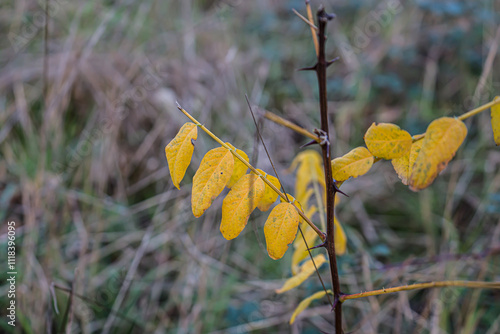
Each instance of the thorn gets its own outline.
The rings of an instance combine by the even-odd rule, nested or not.
[[[327,68],[332,64],[340,59],[340,57],[337,57],[333,59],[328,61],[327,62],[326,66]]]
[[[310,67],[306,67],[298,69],[297,71],[316,71],[317,69],[317,64],[313,65],[315,66]]]
[[[349,196],[339,189],[337,185],[337,181],[335,179],[333,183],[334,189],[334,191],[342,194],[347,197],[349,197]]]
[[[325,241],[318,245],[308,248],[309,251],[315,249],[323,247],[327,248],[326,247],[326,238]]]
[[[313,145],[319,143],[315,140],[311,140],[311,141],[307,143],[302,145],[302,146],[299,147],[302,148]]]
[[[334,300],[331,310],[332,313],[334,311],[339,301],[339,296],[335,296]]]

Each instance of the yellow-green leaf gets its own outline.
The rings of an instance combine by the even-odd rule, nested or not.
[[[195,217],[200,217],[210,206],[213,200],[221,193],[231,176],[233,170],[234,162],[232,153],[227,149],[223,147],[219,147],[211,150],[204,156],[198,169],[193,178],[192,197],[191,201],[192,205],[192,210]]]
[[[226,197],[223,202],[222,209],[222,219],[220,227],[220,231],[226,240],[230,240],[237,237],[245,227],[251,213],[256,207],[258,203],[264,194],[265,184],[257,175],[251,173],[245,175],[238,180]]]
[[[374,156],[384,159],[394,159],[402,156],[408,153],[412,144],[412,137],[407,131],[400,129],[400,127],[394,124],[388,123],[378,123],[380,124],[373,123],[365,134],[364,139],[368,149]]]
[[[319,299],[325,296],[328,291],[329,294],[333,294],[331,290],[327,290],[326,292],[324,291],[320,291],[308,297],[301,301],[294,311],[292,315],[289,324],[293,324],[297,316],[302,312],[310,305],[313,300]]]
[[[497,146],[500,145],[500,104],[497,104],[491,107],[491,120],[494,137],[495,142]],[[500,100],[500,96],[496,96],[494,100],[495,101],[496,101]]]
[[[227,188],[232,188],[237,181],[245,174],[248,168],[246,165],[233,155],[234,163],[233,173],[232,174],[230,179],[226,185]],[[237,149],[231,144],[227,142],[226,144],[236,151],[235,152],[248,162],[249,162],[249,158],[245,152],[239,149]]]
[[[351,177],[355,178],[368,172],[373,164],[374,158],[370,151],[364,147],[357,147],[345,155],[341,157],[331,160],[332,174],[333,178],[337,181],[344,181]]]
[[[467,133],[467,129],[464,123],[457,118],[443,117],[432,122],[428,127],[419,153],[417,157],[410,177],[409,184],[411,190],[416,191],[426,188],[430,185],[441,171],[446,167],[448,163],[453,157],[465,138]]]
[[[297,211],[293,205],[289,203],[280,203],[272,210],[264,226],[264,231],[268,254],[273,259],[280,259],[285,253],[288,248],[289,244],[293,242],[297,233],[300,220],[300,217]]]
[[[175,187],[179,189],[179,184],[183,178],[192,158],[194,147],[193,140],[197,140],[197,126],[193,123],[187,121],[181,128],[174,138],[165,148],[165,152],[172,181]]]
[[[263,196],[257,205],[257,208],[261,211],[267,211],[276,200],[279,195],[269,186],[266,183],[265,187],[265,191]],[[263,171],[259,169],[257,169],[261,174],[265,175],[266,179],[272,183],[277,189],[280,189],[281,187],[279,180],[275,177],[271,175],[267,174]]]
[[[422,146],[423,140],[418,140],[412,144],[410,152],[402,157],[392,160],[391,162],[398,176],[401,180],[403,184],[408,185],[408,181],[411,175],[413,168],[414,164]]]
[[[292,289],[298,286],[303,283],[306,279],[314,273],[316,269],[314,263],[315,263],[318,270],[322,264],[326,262],[326,258],[323,254],[319,254],[314,257],[314,262],[311,260],[306,261],[300,268],[298,274],[286,280],[284,285],[279,289],[275,292],[279,294]]]

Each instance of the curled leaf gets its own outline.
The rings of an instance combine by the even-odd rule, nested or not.
[[[409,182],[410,190],[417,191],[425,188],[430,185],[441,171],[446,167],[448,163],[453,157],[465,138],[467,133],[467,129],[464,123],[456,118],[443,117],[433,121],[428,127],[419,153],[415,161]]]
[[[300,217],[297,211],[293,205],[289,203],[280,203],[272,210],[264,226],[264,231],[268,254],[273,259],[280,259],[285,253],[288,248],[289,244],[293,242],[297,233],[300,220]]]
[[[388,123],[378,123],[380,124],[373,123],[365,134],[364,139],[368,149],[374,156],[384,159],[393,159],[398,158],[408,153],[412,144],[412,137],[407,131],[400,129],[400,127],[394,124]]]
[[[310,305],[313,300],[319,299],[325,296],[326,294],[327,293],[332,294],[332,290],[327,290],[326,292],[324,291],[320,291],[308,297],[301,301],[294,311],[292,315],[289,324],[293,324],[297,316],[302,312]]]
[[[237,237],[245,227],[251,213],[256,207],[258,203],[264,194],[265,184],[257,175],[251,173],[245,175],[238,180],[226,197],[223,202],[222,209],[222,219],[220,227],[220,230],[225,239],[230,240]]]
[[[172,181],[175,187],[179,189],[179,184],[182,180],[189,165],[194,151],[194,144],[192,141],[197,139],[197,126],[193,123],[187,121],[181,128],[174,138],[165,148],[165,152],[167,160]]]
[[[494,140],[497,146],[500,145],[500,104],[497,104],[491,107],[491,122],[494,136]],[[495,101],[496,101],[500,100],[500,96],[496,96],[494,100]]]
[[[267,211],[276,200],[279,195],[269,186],[266,183],[265,187],[265,191],[263,196],[257,205],[257,208],[261,211]],[[258,170],[261,174],[265,175],[266,179],[272,183],[276,188],[280,189],[281,187],[279,180],[275,177],[271,175],[267,174],[263,171],[259,169]]]
[[[313,263],[315,263],[317,268],[319,269],[322,264],[326,262],[326,258],[323,254],[319,254],[313,258],[314,262],[311,260],[306,261],[300,268],[298,274],[286,280],[284,285],[279,289],[275,292],[279,294],[292,289],[298,286],[303,283],[306,279],[314,273],[316,269]]]
[[[234,162],[232,153],[227,149],[223,147],[219,147],[211,150],[204,156],[198,169],[193,178],[192,196],[191,201],[193,213],[195,217],[200,217],[210,206],[213,200],[221,193],[231,176],[233,170]]]
[[[233,172],[231,176],[231,177],[226,185],[227,188],[232,188],[237,181],[245,174],[248,168],[245,164],[233,155],[234,163]],[[225,143],[230,147],[235,150],[235,152],[243,158],[249,163],[249,159],[247,155],[244,151],[235,148],[232,144],[228,143]]]
[[[374,158],[372,154],[366,148],[362,147],[358,147],[341,157],[331,160],[332,174],[333,178],[337,181],[344,181],[351,177],[355,178],[368,172],[373,164]]]
[[[422,146],[423,140],[418,140],[412,144],[410,152],[399,158],[391,160],[391,162],[398,176],[401,180],[403,184],[408,185],[408,181],[411,175],[413,168],[414,164]]]

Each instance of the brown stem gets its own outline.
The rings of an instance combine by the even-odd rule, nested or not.
[[[326,187],[327,221],[327,233],[326,246],[329,258],[331,276],[333,285],[334,299],[339,300],[341,293],[336,258],[334,234],[334,201],[336,192],[336,188],[333,182],[331,163],[329,133],[329,126],[327,102],[326,69],[330,63],[326,61],[325,54],[325,44],[326,40],[325,33],[327,22],[335,16],[326,13],[324,8],[320,8],[317,13],[319,29],[318,35],[319,43],[319,51],[316,65],[313,67],[316,72],[318,81],[321,119],[321,135],[325,141],[321,144],[324,166]],[[342,333],[342,303],[335,304],[335,325],[336,333]]]

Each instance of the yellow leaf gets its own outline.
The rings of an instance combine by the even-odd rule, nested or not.
[[[211,150],[204,156],[198,169],[193,178],[192,197],[191,201],[192,205],[192,210],[195,217],[200,217],[210,206],[213,200],[221,193],[231,176],[233,169],[234,162],[232,153],[227,149],[223,147],[219,147]]]
[[[265,187],[265,191],[263,196],[257,205],[257,208],[261,211],[267,211],[270,207],[276,200],[279,195],[269,186],[266,183]],[[266,175],[266,179],[270,181],[276,188],[280,189],[281,187],[279,180],[275,177],[271,175],[266,174],[265,172],[259,169],[257,169],[261,174]]]
[[[294,252],[292,256],[292,265],[291,263],[292,274],[295,275],[298,271],[299,266],[298,265],[302,260],[306,258],[308,254],[307,247],[311,247],[315,246],[315,242],[318,236],[316,232],[302,219],[301,227],[304,238],[300,235],[296,238],[293,244],[294,246]],[[313,215],[317,212],[317,207],[313,205],[304,212],[307,217],[311,219]]]
[[[298,274],[286,280],[284,285],[279,289],[275,292],[279,294],[292,289],[298,286],[306,280],[310,276],[316,271],[314,264],[315,262],[317,268],[319,269],[322,264],[326,262],[326,258],[323,254],[319,254],[314,257],[314,262],[311,260],[306,261],[300,268]]]
[[[293,324],[297,316],[298,315],[302,312],[310,305],[313,300],[319,299],[325,296],[327,292],[323,291],[320,291],[308,297],[301,301],[294,311],[292,315],[289,324]],[[332,290],[327,290],[328,294],[332,294]]]
[[[500,145],[500,104],[497,104],[491,107],[491,120],[494,137],[495,142],[497,146]],[[496,101],[500,100],[500,96],[496,96],[494,100],[495,101]]]
[[[365,134],[364,139],[368,149],[374,156],[384,159],[394,159],[402,156],[409,152],[412,142],[412,137],[407,131],[400,129],[397,125],[389,123],[378,123],[380,124],[373,123]]]
[[[399,158],[391,160],[391,162],[396,172],[401,180],[403,184],[408,185],[408,181],[411,175],[413,168],[414,164],[422,146],[423,140],[418,140],[412,144],[410,152]]]
[[[193,123],[187,121],[181,128],[172,141],[165,147],[165,151],[170,173],[174,186],[179,189],[179,183],[183,178],[191,160],[194,149],[194,143],[191,141],[197,139],[197,126]]]
[[[303,239],[301,235],[295,240],[294,245],[295,249],[292,258],[292,262],[291,266],[293,275],[296,275],[299,270],[298,264],[308,256],[308,252],[307,249],[306,244],[303,240],[305,239],[309,247],[315,246],[315,242],[318,237],[317,233],[311,228],[307,225],[305,229],[303,224],[302,229],[304,235],[304,239]]]
[[[428,127],[419,153],[417,157],[410,177],[409,184],[411,190],[416,191],[426,188],[430,185],[441,171],[446,167],[448,163],[453,157],[465,138],[467,133],[467,129],[464,123],[456,118],[442,117],[432,122]]]
[[[323,161],[321,156],[316,150],[305,150],[297,155],[293,161],[290,169],[293,170],[297,168],[295,194],[298,200],[302,202],[307,191],[307,187],[313,182],[316,182],[321,185],[324,189],[326,188],[323,167]]]
[[[293,205],[289,203],[280,203],[272,210],[264,226],[264,231],[268,254],[273,259],[280,259],[285,253],[288,248],[289,244],[293,242],[297,233],[300,217],[297,211]]]
[[[355,178],[368,172],[371,167],[373,163],[374,159],[373,155],[364,147],[357,147],[345,155],[341,157],[331,160],[332,174],[333,178],[337,181],[344,181],[351,177]]]
[[[336,216],[334,216],[334,220],[335,230],[334,235],[335,233],[335,245],[336,255],[343,255],[346,251],[347,238],[344,230],[341,225]]]
[[[232,188],[237,181],[245,174],[248,168],[246,165],[233,155],[234,163],[233,173],[232,174],[230,179],[226,185],[227,188]],[[236,151],[237,155],[238,154],[248,162],[249,162],[249,158],[245,152],[239,149],[237,149],[231,144],[227,142],[226,143],[226,144]]]
[[[245,227],[251,213],[256,207],[258,203],[264,194],[265,188],[265,183],[256,175],[251,173],[245,175],[238,180],[226,197],[223,202],[222,209],[222,219],[220,227],[220,230],[225,239],[230,240],[237,237]]]

